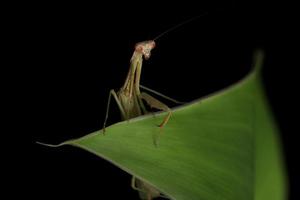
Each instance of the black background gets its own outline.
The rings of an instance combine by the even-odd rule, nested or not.
[[[293,143],[296,139],[294,112],[293,94],[297,81],[294,77],[296,73],[296,64],[290,61],[296,54],[293,49],[295,33],[293,29],[293,12],[278,4],[245,3],[241,5],[234,2],[222,3],[211,1],[198,4],[173,2],[167,5],[151,2],[143,4],[87,5],[75,4],[17,5],[21,12],[16,15],[7,16],[15,19],[10,34],[13,42],[10,47],[18,56],[12,58],[9,66],[14,72],[14,78],[10,81],[14,86],[14,100],[16,111],[11,113],[15,122],[8,133],[14,136],[14,147],[9,147],[13,155],[9,157],[11,171],[8,185],[16,189],[23,195],[38,199],[44,197],[57,198],[61,197],[91,199],[115,199],[119,198],[138,199],[137,193],[130,188],[130,176],[107,162],[83,150],[68,146],[54,149],[35,144],[36,141],[56,144],[68,139],[80,137],[97,130],[102,127],[109,89],[118,89],[122,84],[126,76],[135,43],[153,38],[167,29],[183,21],[198,15],[207,14],[166,34],[157,41],[157,47],[153,50],[151,59],[144,62],[141,82],[147,86],[182,101],[190,101],[221,89],[239,80],[247,74],[251,68],[253,51],[259,48],[264,50],[266,55],[265,65],[263,72],[266,91],[281,132],[286,162],[291,182],[296,179],[296,169]],[[120,121],[118,110],[112,107],[109,124]],[[291,198],[296,196],[294,186],[291,186]]]

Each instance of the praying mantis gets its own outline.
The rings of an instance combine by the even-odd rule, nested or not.
[[[140,85],[140,80],[142,68],[143,58],[147,60],[151,57],[151,52],[156,46],[155,40],[156,40],[165,34],[203,15],[200,15],[185,21],[169,29],[153,39],[137,43],[135,46],[133,54],[130,60],[130,65],[128,73],[124,85],[116,92],[114,89],[110,90],[108,100],[105,118],[103,125],[103,133],[105,133],[106,124],[108,117],[110,104],[112,95],[115,100],[119,109],[123,120],[128,120],[135,117],[143,115],[148,113],[145,106],[143,100],[151,107],[168,113],[166,115],[162,121],[158,126],[162,129],[168,122],[172,114],[171,109],[165,104],[155,98],[149,94],[145,92],[141,92],[140,89],[153,93],[175,103],[180,104],[185,103],[176,100],[144,86]],[[150,200],[157,197],[169,198],[164,195],[157,189],[151,185],[133,176],[131,184],[132,188],[139,191],[139,195],[141,199]]]
[[[146,60],[150,58],[151,51],[155,46],[154,40],[151,40],[142,42],[136,44],[134,52],[130,61],[130,66],[128,74],[124,84],[117,93],[112,89],[109,94],[107,109],[104,123],[103,128],[103,132],[105,131],[105,127],[108,116],[111,96],[113,96],[118,106],[121,113],[122,119],[127,120],[131,118],[139,116],[148,113],[142,100],[145,100],[150,107],[165,111],[167,112],[167,114],[159,126],[161,128],[165,126],[170,118],[171,114],[171,109],[166,105],[145,92],[141,92],[140,88],[144,89],[170,100],[176,103],[182,103],[171,98],[161,94],[144,86],[140,85],[140,80],[143,56]],[[150,200],[153,198],[164,196],[154,187],[132,176],[132,188],[140,192],[140,198]]]

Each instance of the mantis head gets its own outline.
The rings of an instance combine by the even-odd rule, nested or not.
[[[143,55],[146,60],[150,58],[151,54],[151,50],[155,47],[155,43],[154,40],[150,40],[148,41],[140,42],[135,45],[135,51],[136,51],[143,54]]]

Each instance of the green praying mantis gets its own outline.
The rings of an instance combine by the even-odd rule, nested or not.
[[[104,123],[103,128],[103,132],[105,132],[105,127],[108,116],[111,96],[113,96],[118,106],[121,113],[122,119],[127,120],[147,113],[143,100],[151,107],[167,112],[167,114],[159,126],[161,128],[165,126],[170,118],[171,114],[171,109],[166,105],[145,92],[141,92],[139,88],[149,91],[172,101],[176,103],[182,103],[160,93],[150,89],[144,86],[140,85],[140,80],[143,58],[143,56],[146,60],[150,58],[151,51],[155,46],[154,40],[150,40],[142,42],[136,44],[134,52],[130,61],[130,66],[128,74],[124,84],[117,93],[112,89],[109,94],[107,109]],[[132,179],[132,188],[138,191],[141,199],[145,199],[150,200],[154,198],[163,196],[158,190],[149,184],[137,179],[133,176]]]
[[[105,118],[103,126],[103,133],[105,133],[105,129],[110,107],[111,97],[113,96],[116,102],[121,114],[122,120],[128,120],[135,117],[143,115],[148,113],[148,112],[143,101],[147,102],[147,105],[151,107],[168,113],[166,115],[162,121],[158,126],[162,129],[168,122],[172,114],[171,109],[165,104],[155,98],[149,94],[145,92],[141,92],[140,88],[141,89],[162,97],[168,100],[178,104],[182,104],[185,102],[178,101],[149,88],[145,87],[140,84],[140,80],[141,76],[143,59],[147,60],[151,57],[151,52],[155,47],[156,44],[155,41],[162,36],[167,33],[197,18],[201,16],[197,16],[181,23],[169,29],[158,36],[154,39],[137,43],[135,46],[133,54],[130,60],[130,65],[128,73],[124,85],[116,92],[114,89],[110,90],[108,100]],[[133,189],[139,191],[139,195],[141,199],[150,200],[157,197],[161,197],[168,198],[168,197],[164,195],[157,189],[151,185],[133,176],[131,185]]]
[[[140,88],[151,92],[168,99],[176,103],[182,103],[160,93],[150,89],[144,86],[140,85],[140,80],[143,58],[143,56],[146,60],[150,58],[151,51],[155,46],[154,40],[150,40],[142,42],[136,44],[134,52],[130,61],[130,66],[128,74],[124,84],[117,93],[112,89],[109,94],[108,102],[105,119],[103,127],[103,134],[105,131],[105,127],[108,116],[111,98],[113,96],[120,110],[122,119],[127,120],[147,113],[143,100],[151,107],[167,112],[167,114],[159,126],[161,128],[165,126],[170,118],[171,114],[171,109],[166,105],[145,92],[141,92]],[[145,199],[150,200],[154,198],[163,196],[157,189],[150,185],[132,176],[132,188],[138,191],[141,199]]]

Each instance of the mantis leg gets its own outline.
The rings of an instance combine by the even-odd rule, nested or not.
[[[108,117],[109,111],[111,98],[111,94],[113,96],[120,110],[122,117],[124,117],[125,120],[126,118],[127,117],[120,101],[119,100],[117,95],[115,91],[112,89],[111,91],[110,89],[108,100],[106,112],[105,118],[103,126],[103,134],[105,131],[106,124]]]
[[[142,85],[140,85],[140,89],[141,88],[147,91],[157,95],[164,98],[177,104],[185,104],[186,102],[179,101],[165,95],[164,95],[161,93],[147,87]]]
[[[133,189],[138,191],[139,192],[141,193],[139,194],[141,198],[141,194],[143,197],[142,199],[144,199],[146,196],[147,200],[152,200],[151,193],[150,193],[145,190],[143,190],[137,187],[136,184],[136,180],[135,176],[132,176],[131,182],[131,186]]]
[[[151,195],[151,190],[150,192],[149,190],[148,192],[145,190],[143,190],[137,187],[136,184],[136,180],[135,176],[132,176],[131,182],[131,186],[133,189],[143,193],[146,194],[148,200],[152,200],[152,197],[155,198],[157,197],[168,198],[168,197],[161,193],[156,189],[155,188],[153,192],[155,193]],[[152,190],[154,189],[152,188],[150,189]]]
[[[141,108],[143,114],[147,114],[148,112],[145,107],[143,102],[139,94],[138,96],[136,96],[138,102]]]
[[[145,100],[150,107],[158,109],[164,111],[168,112],[168,113],[161,124],[159,126],[160,128],[164,127],[167,123],[171,116],[171,109],[163,103],[156,99],[150,95],[144,92],[141,93],[141,98]]]
[[[141,192],[146,192],[140,189],[141,188],[136,187],[136,180],[135,176],[132,176],[131,182],[131,186],[133,189]]]

